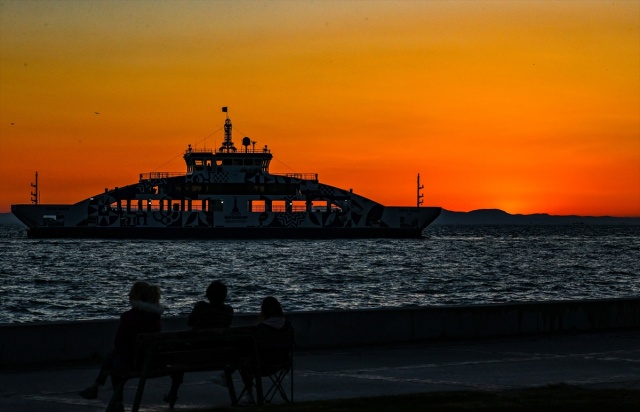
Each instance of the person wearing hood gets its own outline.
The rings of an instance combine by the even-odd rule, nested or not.
[[[121,314],[120,319],[114,340],[113,348],[104,361],[96,379],[90,386],[78,393],[86,399],[93,399],[97,398],[99,387],[105,384],[107,377],[111,374],[112,383],[115,388],[122,379],[118,372],[122,374],[133,367],[135,355],[136,339],[138,334],[159,332],[161,328],[161,318],[164,308],[160,305],[161,291],[159,287],[139,280],[133,284],[129,294],[131,309]],[[122,398],[120,399],[118,409],[123,410]]]
[[[264,375],[272,374],[280,367],[272,365],[279,365],[287,360],[289,339],[290,339],[292,327],[289,321],[285,318],[282,307],[278,299],[272,296],[265,297],[261,304],[261,310],[254,333],[256,339],[258,352],[261,364],[260,372]],[[240,402],[242,404],[255,404],[252,394],[253,383],[255,372],[250,368],[243,368],[240,371],[246,390]]]

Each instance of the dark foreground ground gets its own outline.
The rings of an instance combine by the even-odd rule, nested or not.
[[[261,408],[230,408],[228,389],[212,383],[213,372],[186,374],[174,412],[197,412],[253,410],[314,412],[319,411],[549,411],[590,412],[640,411],[640,330],[614,333],[581,335],[563,335],[482,340],[425,342],[416,344],[301,351],[295,353],[294,404],[285,404],[276,396],[274,405]],[[88,385],[95,377],[99,365],[86,364],[64,365],[0,367],[0,411],[23,412],[103,412],[112,393],[109,387],[103,388],[96,400],[87,400],[78,396],[78,391]],[[171,411],[162,398],[170,386],[169,377],[148,380],[143,396],[141,412]],[[130,407],[138,382],[131,379],[125,389],[125,404]],[[241,380],[236,376],[236,388]]]
[[[357,412],[372,412],[393,411],[404,412],[420,410],[438,412],[479,411],[520,411],[524,412],[557,411],[595,412],[600,411],[640,411],[640,390],[624,389],[586,389],[564,385],[552,385],[542,388],[501,391],[461,391],[432,393],[325,401],[307,402],[283,405],[275,405],[252,409],[265,411],[334,412],[350,411]],[[237,411],[237,408],[215,408],[211,409],[194,409],[184,410],[190,412]]]

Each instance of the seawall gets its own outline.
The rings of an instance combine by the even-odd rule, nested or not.
[[[406,308],[338,311],[294,312],[288,314],[296,332],[297,348],[307,349],[394,344],[432,340],[465,339],[571,333],[593,333],[635,329],[640,329],[640,297],[629,298],[575,301],[559,301],[459,306],[437,306]],[[118,319],[110,320],[65,322],[50,322],[0,325],[0,366],[98,359],[110,350]],[[186,317],[163,318],[163,331],[186,329]],[[256,318],[256,314],[248,315],[236,315],[233,326],[252,324]]]

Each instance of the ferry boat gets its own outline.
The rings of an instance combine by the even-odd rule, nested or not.
[[[242,148],[236,148],[232,139],[232,125],[227,109],[222,110],[227,113],[224,125],[224,141],[218,150],[188,147],[183,156],[186,166],[186,173],[158,172],[140,174],[138,183],[110,189],[73,204],[39,204],[37,192],[32,204],[18,204],[11,207],[12,213],[27,226],[27,236],[35,238],[109,238],[132,239],[137,238],[168,239],[191,238],[216,239],[242,238],[247,239],[272,238],[420,238],[424,229],[440,215],[441,207],[421,207],[419,174],[416,206],[389,207],[347,190],[321,183],[315,173],[274,174],[268,171],[273,155],[267,146],[256,149],[256,142],[247,137],[242,138]]]

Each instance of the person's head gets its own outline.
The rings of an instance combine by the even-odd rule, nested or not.
[[[141,296],[144,290],[148,288],[151,285],[147,282],[143,281],[136,281],[132,286],[129,295],[129,300],[132,301],[139,301],[141,300]]]
[[[149,303],[157,305],[160,303],[161,295],[161,290],[159,286],[155,285],[148,285],[148,286],[142,290],[140,296],[140,300],[143,302]]]
[[[280,317],[284,316],[282,307],[280,303],[276,298],[272,296],[267,296],[269,297],[264,298],[261,305],[261,315],[263,319],[268,319],[274,317]]]
[[[225,301],[227,294],[227,286],[223,282],[219,281],[213,281],[208,287],[206,291],[206,296],[210,302],[215,303],[222,303]]]

